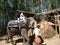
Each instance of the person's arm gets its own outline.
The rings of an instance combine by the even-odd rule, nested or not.
[[[35,33],[33,29],[33,31],[33,36]]]
[[[19,17],[17,20],[18,24],[19,22]]]
[[[34,23],[34,28],[38,27],[37,26],[37,22]]]

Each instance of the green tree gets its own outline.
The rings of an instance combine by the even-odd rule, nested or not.
[[[4,27],[1,25],[6,25],[9,20],[14,19],[14,18],[16,11],[16,10],[20,10],[32,12],[39,13],[42,11],[40,10],[45,11],[43,10],[47,9],[47,11],[57,8],[59,8],[60,6],[60,0],[0,0],[0,27]],[[41,5],[42,7],[43,9],[41,9]]]

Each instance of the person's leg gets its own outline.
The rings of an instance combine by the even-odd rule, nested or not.
[[[44,41],[42,37],[41,36],[38,36],[40,39],[41,40],[40,44],[43,43],[44,43]]]
[[[39,36],[39,37],[41,40],[42,41],[38,44],[42,45],[46,45],[48,44],[44,43],[44,41],[42,37],[43,36]]]

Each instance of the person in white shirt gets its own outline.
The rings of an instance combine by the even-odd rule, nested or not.
[[[35,34],[35,41],[37,45],[42,44],[44,43],[45,45],[44,41],[40,33],[40,28],[39,30],[40,26],[38,24],[34,29],[33,33]]]
[[[22,12],[20,15],[20,21],[24,21],[26,24],[26,18]]]
[[[35,27],[33,33],[34,31],[35,36],[37,36],[41,35],[40,32],[40,31],[39,27]]]
[[[25,24],[26,22],[26,18],[23,13],[21,13],[19,18],[17,20],[18,23],[24,21]]]

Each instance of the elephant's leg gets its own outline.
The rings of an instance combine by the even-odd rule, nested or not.
[[[23,43],[25,43],[25,38],[27,41],[28,44],[29,42],[29,38],[27,34],[27,29],[26,28],[22,28],[21,30],[21,34],[23,37]]]
[[[11,43],[12,45],[16,45],[15,41],[13,41],[13,36],[10,37]]]
[[[25,42],[24,33],[24,29],[21,29],[21,34],[23,38],[23,45]]]
[[[9,35],[6,40],[6,43],[9,43],[9,38],[10,40]]]
[[[6,42],[9,43],[10,35],[11,37],[9,30],[7,32],[7,38]]]

